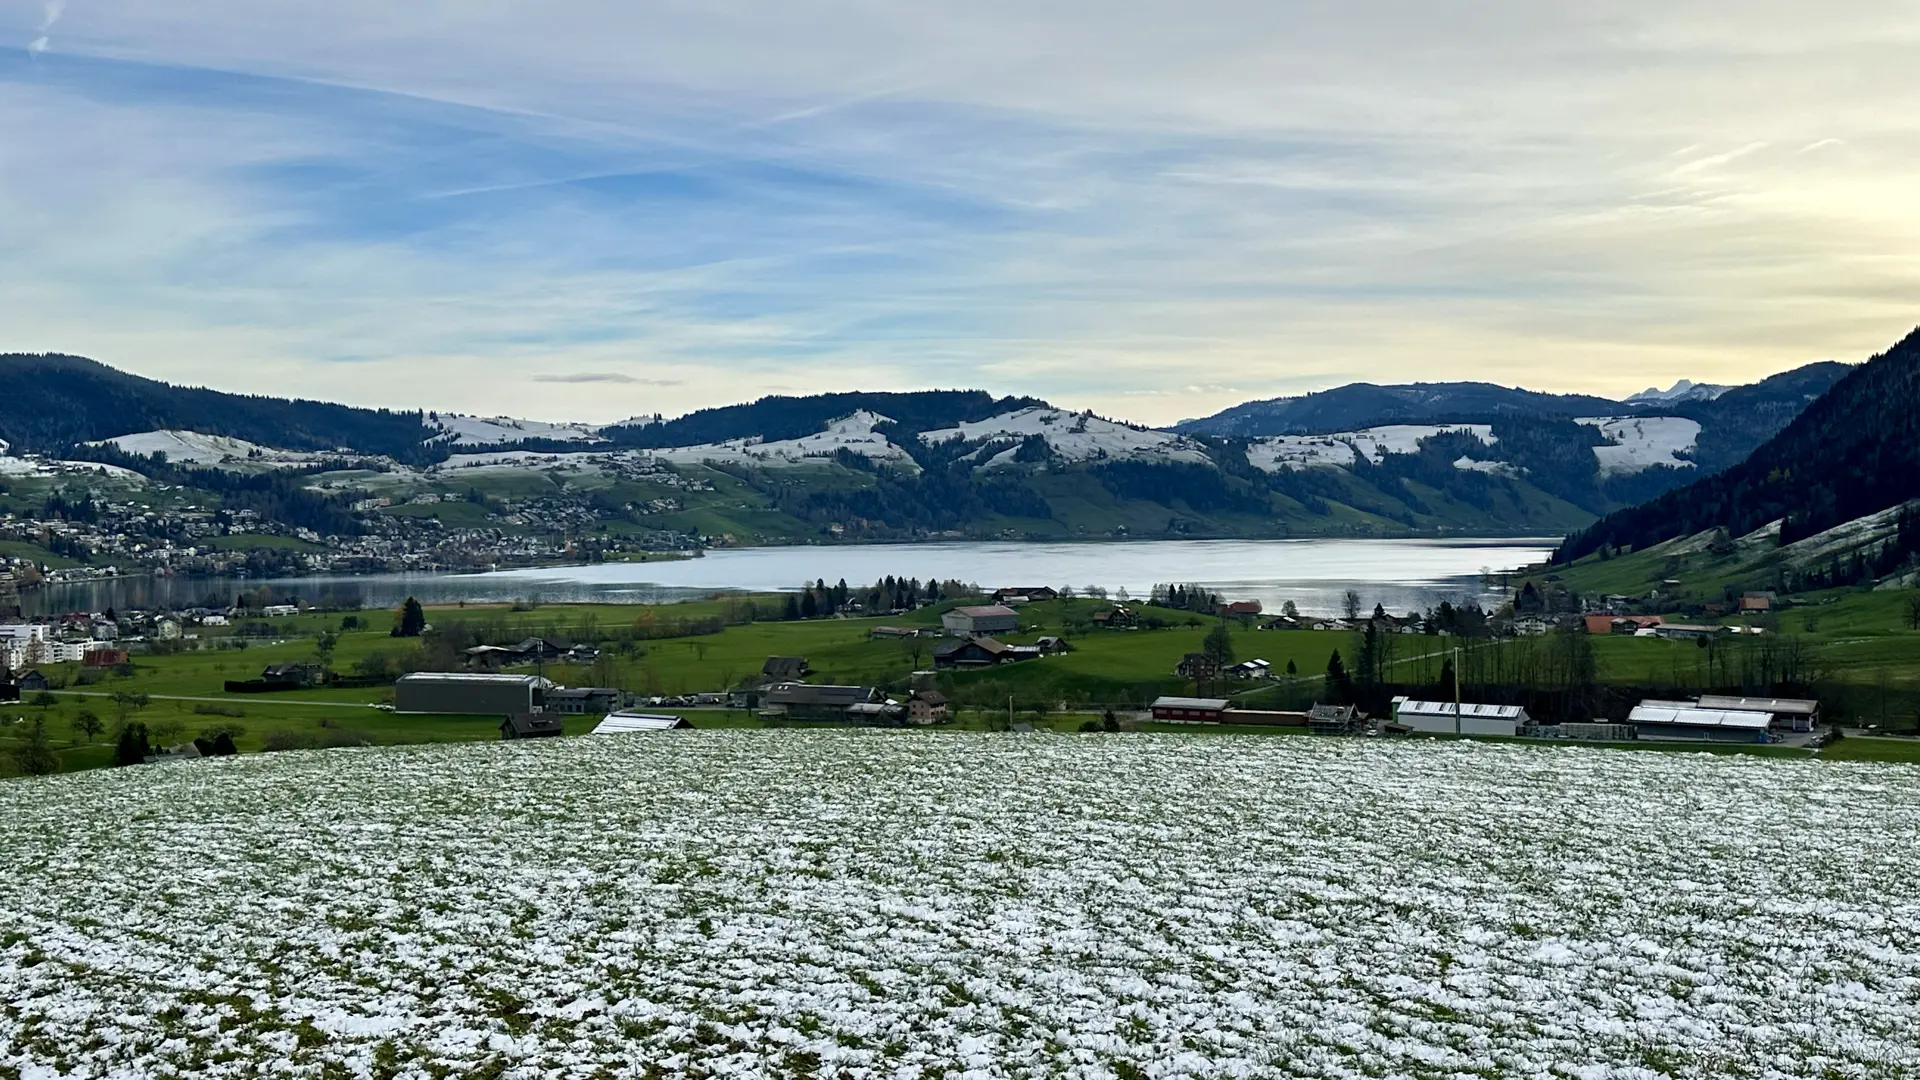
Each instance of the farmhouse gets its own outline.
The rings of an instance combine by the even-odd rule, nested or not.
[[[1268,661],[1256,658],[1230,666],[1225,670],[1225,674],[1235,679],[1250,680],[1266,678],[1270,674],[1271,665]]]
[[[1308,726],[1310,733],[1317,735],[1356,735],[1362,733],[1365,719],[1355,706],[1316,704],[1308,711]]]
[[[260,681],[269,683],[288,684],[297,687],[307,687],[317,685],[325,680],[325,670],[321,665],[310,663],[284,663],[271,665],[264,668],[260,676]]]
[[[1261,615],[1263,608],[1259,600],[1231,601],[1224,609],[1224,614],[1236,616],[1256,616]]]
[[[947,719],[951,713],[949,699],[941,692],[930,690],[922,690],[914,693],[906,703],[908,721],[918,725],[933,724]]]
[[[505,716],[500,726],[502,740],[555,737],[564,735],[563,721],[558,715],[547,713],[522,713]]]
[[[545,712],[570,715],[594,715],[611,713],[619,707],[623,694],[619,689],[600,687],[580,688],[554,688],[545,692]]]
[[[617,712],[607,715],[591,732],[596,735],[683,729],[691,729],[693,725],[688,721],[677,716]]]
[[[1531,723],[1531,718],[1522,707],[1466,703],[1416,701],[1398,696],[1393,702],[1393,722],[1419,732],[1472,735],[1516,736],[1521,728]]]
[[[1627,721],[1636,728],[1637,739],[1645,740],[1744,743],[1767,743],[1772,716],[1765,712],[1703,708],[1689,703],[1648,700],[1633,709]]]
[[[1231,707],[1231,702],[1226,699],[1163,696],[1156,699],[1151,706],[1151,714],[1156,721],[1177,721],[1222,722],[1223,714]]]
[[[1769,714],[1772,728],[1801,732],[1810,732],[1819,724],[1820,704],[1817,700],[1744,697],[1705,695],[1698,700],[1699,708],[1759,712]]]
[[[537,676],[500,674],[419,672],[401,677],[395,684],[395,712],[405,713],[514,715],[542,711],[545,705],[545,693],[553,684]]]
[[[49,680],[43,673],[37,670],[29,670],[19,675],[15,681],[18,690],[23,693],[33,693],[47,691],[50,686]]]
[[[933,658],[937,668],[949,669],[959,667],[980,667],[989,666],[1014,659],[1013,650],[1008,646],[991,637],[976,637],[963,640],[947,642],[935,647],[933,651]]]
[[[1110,609],[1093,613],[1089,620],[1097,627],[1114,628],[1127,628],[1137,625],[1137,615],[1125,605],[1117,605]]]
[[[942,615],[943,630],[949,636],[959,637],[1011,632],[1018,629],[1018,615],[1010,608],[1002,605],[959,607]]]
[[[761,700],[761,715],[771,719],[806,721],[838,721],[848,719],[848,709],[855,704],[879,702],[883,700],[878,691],[869,687],[783,683],[768,690]]]
[[[810,674],[810,666],[806,658],[794,656],[771,656],[764,662],[761,672],[763,683],[770,684],[800,680]]]
[[[1175,674],[1182,678],[1198,681],[1216,678],[1220,672],[1219,663],[1212,657],[1204,653],[1195,652],[1187,654],[1176,664]]]

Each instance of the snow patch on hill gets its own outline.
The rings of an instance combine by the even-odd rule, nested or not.
[[[588,443],[605,441],[598,426],[579,423],[553,423],[504,417],[487,418],[442,412],[426,422],[441,433],[433,438],[454,445],[474,446],[517,443],[532,439]]]
[[[1650,416],[1646,417],[1593,417],[1577,419],[1578,423],[1595,427],[1619,445],[1594,447],[1602,475],[1638,472],[1653,466],[1693,467],[1691,462],[1680,455],[1696,447],[1701,428],[1697,421],[1680,417]]]
[[[512,467],[591,466],[606,462],[647,459],[689,465],[711,462],[769,467],[789,467],[830,462],[841,449],[912,472],[919,468],[906,452],[873,430],[876,425],[891,422],[886,416],[863,410],[831,422],[822,432],[794,439],[768,442],[757,437],[674,448],[556,453],[509,451],[451,456],[442,469],[463,469],[489,467]]]
[[[1067,461],[1142,460],[1186,462],[1204,464],[1211,460],[1199,444],[1185,437],[1164,432],[1139,429],[1086,414],[1045,407],[1031,407],[984,420],[921,433],[921,438],[927,443],[942,443],[960,440],[969,443],[1043,436],[1054,454]],[[1010,453],[995,454],[989,464],[1004,463],[1001,459],[1011,460]]]
[[[213,435],[187,430],[158,430],[127,435],[101,441],[91,445],[111,445],[126,453],[142,457],[163,452],[170,463],[217,466],[244,463],[268,466],[287,466],[308,464],[320,459],[320,454],[282,450],[234,437]]]
[[[1468,432],[1490,446],[1497,443],[1489,424],[1459,424],[1455,425],[1389,425],[1355,431],[1316,435],[1282,435],[1257,440],[1248,447],[1249,463],[1266,471],[1330,467],[1351,468],[1361,453],[1369,460],[1376,460],[1384,453],[1418,453],[1420,440],[1445,432]],[[1462,458],[1454,466],[1497,473],[1496,463],[1478,462],[1462,465],[1470,459]]]

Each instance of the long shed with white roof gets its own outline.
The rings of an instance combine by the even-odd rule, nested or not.
[[[1521,706],[1445,702],[1417,701],[1405,698],[1397,698],[1393,701],[1395,722],[1417,731],[1432,733],[1511,737],[1518,735],[1521,728],[1531,723],[1530,715]]]
[[[1768,730],[1772,723],[1772,715],[1765,712],[1703,708],[1685,703],[1648,701],[1633,709],[1627,721],[1636,727],[1637,739],[1645,740],[1745,743],[1763,743],[1768,741]]]

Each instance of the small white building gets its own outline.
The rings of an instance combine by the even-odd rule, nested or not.
[[[291,616],[299,614],[298,605],[288,604],[266,605],[261,610],[262,616],[270,618]]]
[[[1445,702],[1417,701],[1398,696],[1393,702],[1394,722],[1417,731],[1431,733],[1514,737],[1521,729],[1532,721],[1525,709],[1519,706]]]

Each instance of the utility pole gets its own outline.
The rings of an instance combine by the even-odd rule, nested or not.
[[[1011,730],[1014,723],[1015,711],[1014,700],[1014,696],[1009,694],[1008,717],[1009,730]]]
[[[1462,650],[1457,646],[1453,649],[1455,661],[1455,718],[1456,736],[1463,733],[1461,718],[1462,704],[1461,706]]]

